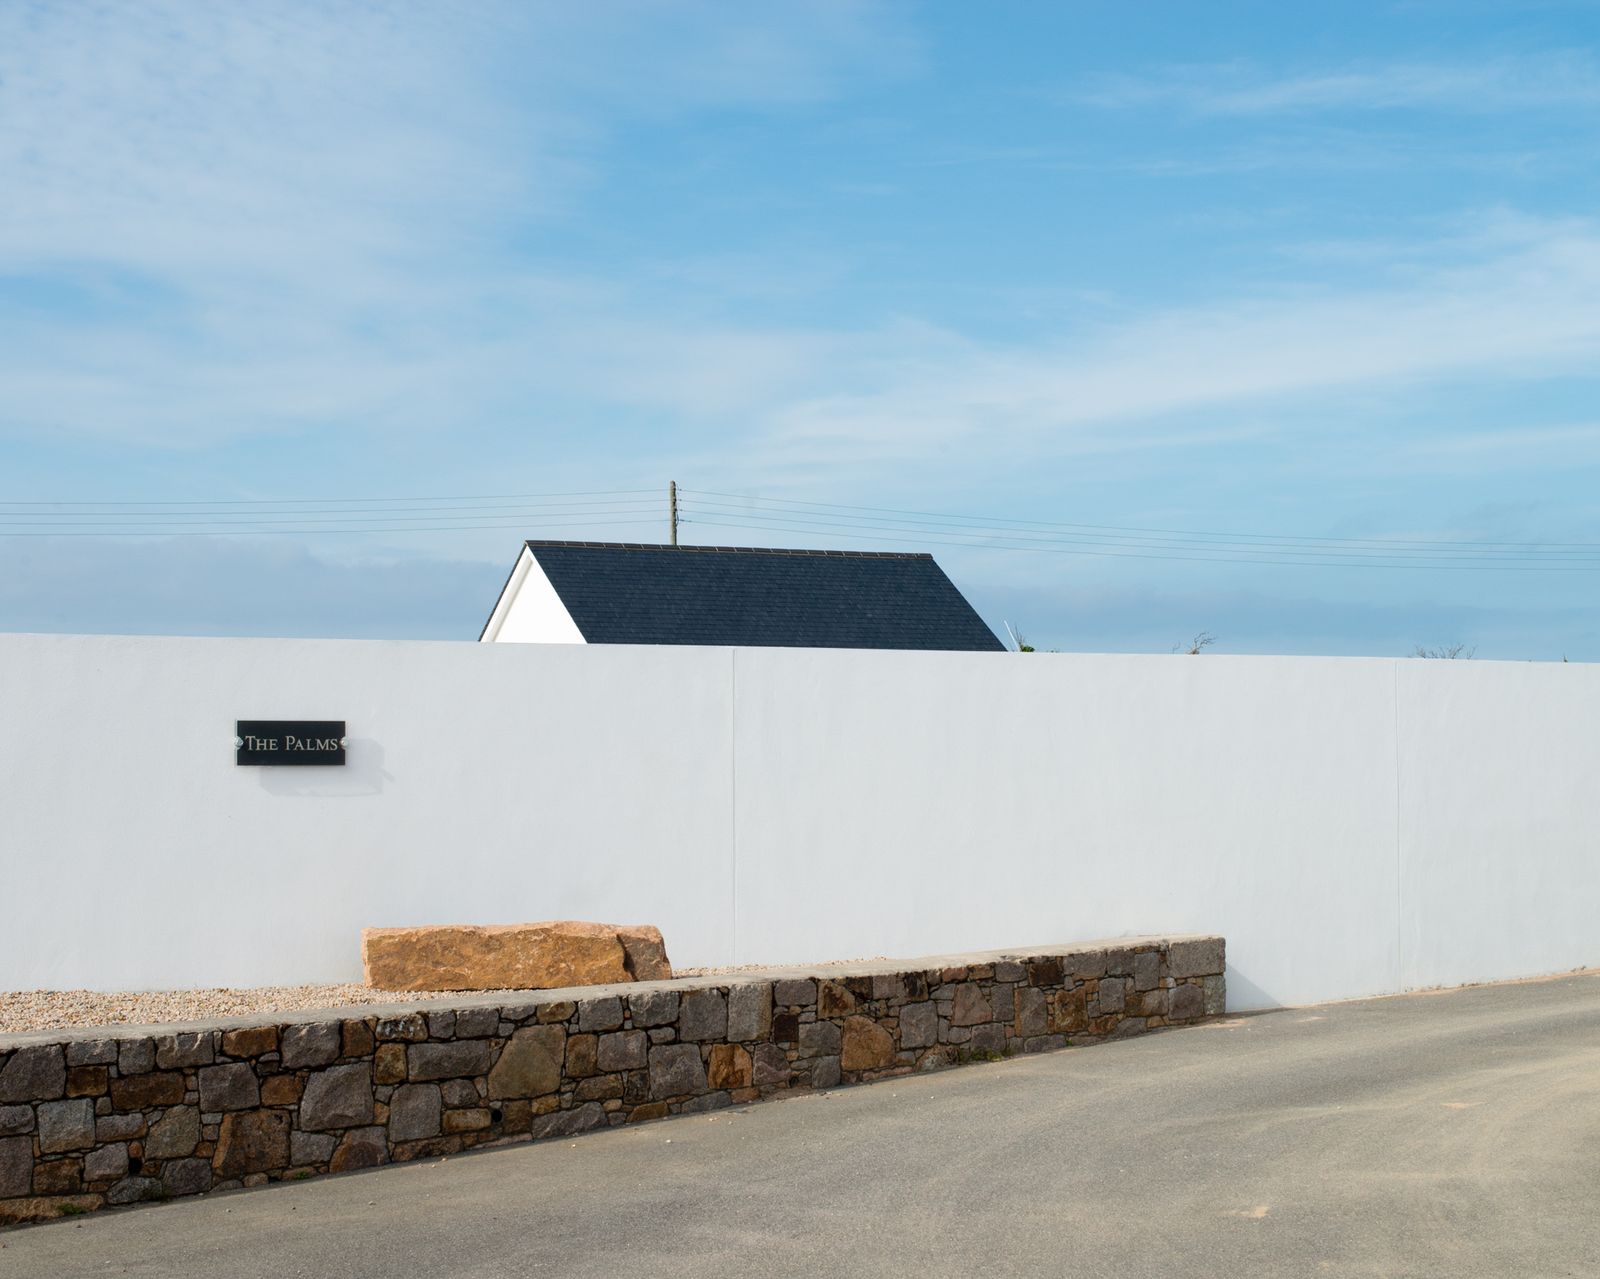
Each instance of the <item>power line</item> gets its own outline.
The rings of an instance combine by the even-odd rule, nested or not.
[[[1549,565],[1530,564],[1438,562],[1416,563],[1387,560],[1317,560],[1211,555],[1173,555],[1111,546],[1007,545],[1004,538],[981,541],[959,540],[956,535],[926,531],[918,537],[875,536],[844,525],[813,524],[797,526],[772,523],[760,524],[690,516],[684,522],[734,528],[758,528],[805,533],[820,531],[846,531],[861,539],[905,545],[922,545],[931,539],[936,544],[999,550],[1028,551],[1096,557],[1133,558],[1179,562],[1201,562],[1289,566],[1412,569],[1439,569],[1445,571],[1579,572],[1600,570],[1600,563],[1566,561]]]
[[[352,503],[494,501],[520,501],[543,498],[595,497],[655,493],[656,489],[623,489],[526,494],[458,495],[422,497],[359,497],[183,500],[78,500],[56,499],[0,500],[0,506],[25,506],[150,507],[171,506],[310,505],[334,502]]]
[[[705,510],[724,519],[736,517],[748,527],[774,526],[773,521],[796,521],[827,531],[899,531],[919,534],[950,533],[977,536],[999,543],[1060,544],[1158,550],[1211,550],[1216,552],[1270,555],[1290,558],[1322,558],[1333,554],[1355,559],[1416,561],[1421,564],[1465,560],[1483,562],[1600,562],[1600,555],[1576,550],[1555,550],[1544,556],[1511,549],[1477,549],[1471,546],[1426,551],[1360,546],[1325,545],[1321,546],[1251,544],[1200,538],[1185,540],[1143,538],[1134,541],[1077,533],[1035,532],[1021,526],[992,529],[977,525],[942,524],[934,521],[893,521],[883,517],[815,515],[804,511],[773,513],[743,509],[714,503],[697,503],[691,510]]]
[[[1215,537],[1245,540],[1254,539],[1291,542],[1325,542],[1380,545],[1443,546],[1570,547],[1600,550],[1600,542],[1495,542],[1491,541],[1352,538],[1250,533],[1232,533],[1214,530],[1191,530],[1128,526],[1114,526],[1053,521],[1024,521],[1007,518],[815,502],[794,499],[759,497],[721,492],[679,489],[681,494],[727,498],[748,503],[817,508],[826,511],[856,511],[898,516],[920,516],[949,521],[976,521],[987,526],[1009,525],[1036,528],[1076,529],[1112,533]]]

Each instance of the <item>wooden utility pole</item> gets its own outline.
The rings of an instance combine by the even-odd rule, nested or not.
[[[675,547],[678,545],[678,499],[676,481],[669,481],[670,544]]]

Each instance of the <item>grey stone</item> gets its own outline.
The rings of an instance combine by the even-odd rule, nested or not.
[[[669,1027],[657,1027],[650,1029],[647,1033],[652,1044],[675,1042],[676,1036],[675,1028]]]
[[[756,1087],[769,1087],[787,1084],[791,1076],[791,1069],[785,1051],[774,1043],[757,1044],[752,1050],[753,1068],[753,1082]]]
[[[774,982],[774,1002],[780,1006],[803,1006],[814,1005],[816,1001],[816,982],[810,979],[791,979]]]
[[[488,1037],[496,1035],[499,1021],[499,1010],[491,1007],[473,1009],[457,1010],[455,1034],[461,1038],[473,1038]]]
[[[841,1028],[833,1022],[824,1021],[804,1024],[799,1029],[799,1056],[804,1057],[815,1057],[839,1053],[841,1048]]]
[[[1125,1010],[1126,978],[1109,976],[1100,980],[1097,993],[1098,1006],[1102,1015],[1121,1012]]]
[[[156,1037],[155,1044],[157,1066],[162,1069],[192,1067],[209,1064],[214,1060],[214,1049],[212,1033],[208,1031],[189,1033],[180,1033]]]
[[[38,1106],[38,1135],[41,1152],[46,1154],[89,1149],[95,1145],[95,1116],[92,1099],[79,1099],[47,1102]]]
[[[24,1136],[0,1138],[0,1200],[26,1196],[30,1193],[33,1167],[32,1138]]]
[[[1209,1016],[1222,1015],[1226,1010],[1226,992],[1225,977],[1219,974],[1206,976],[1203,980],[1204,1004],[1204,1015]]]
[[[338,1021],[288,1026],[284,1029],[280,1038],[281,1065],[286,1069],[314,1068],[328,1065],[336,1061],[341,1052],[342,1026]]]
[[[1126,948],[1116,948],[1107,952],[1106,959],[1107,972],[1114,976],[1127,977],[1132,975],[1133,967],[1133,950]]]
[[[1170,999],[1168,990],[1158,988],[1143,993],[1140,998],[1140,1012],[1144,1017],[1159,1016],[1166,1016],[1170,1008]]]
[[[765,1039],[770,1035],[773,1000],[771,983],[751,983],[733,986],[728,993],[727,1020],[727,1039],[731,1042],[746,1042]]]
[[[461,1040],[443,1043],[424,1042],[411,1044],[408,1049],[408,1071],[411,1081],[418,1082],[486,1074],[491,1064],[491,1040]]]
[[[0,1106],[0,1136],[10,1136],[30,1132],[34,1125],[34,1115],[32,1107],[24,1105]]]
[[[1083,981],[1097,979],[1105,975],[1107,971],[1107,953],[1103,951],[1077,952],[1063,957],[1063,968],[1070,968],[1076,981]]]
[[[76,1040],[67,1045],[67,1062],[68,1066],[114,1064],[118,1058],[118,1041],[111,1039]]]
[[[477,1107],[483,1099],[472,1081],[465,1079],[454,1079],[441,1082],[439,1086],[444,1104],[452,1108],[464,1108]]]
[[[937,1009],[931,1000],[903,1006],[899,1013],[900,1033],[900,1046],[905,1049],[930,1046],[936,1042],[938,1026]]]
[[[534,1098],[554,1092],[560,1087],[567,1040],[564,1025],[554,1024],[522,1027],[518,1029],[502,1051],[487,1079],[488,1095],[496,1099]],[[413,1079],[431,1077],[417,1075],[414,1069]],[[592,1038],[574,1042],[593,1043]]]
[[[623,1014],[621,1001],[618,997],[613,996],[578,1001],[578,1026],[580,1031],[595,1032],[619,1029],[623,1024]]]
[[[398,1088],[391,1099],[388,1122],[388,1137],[391,1142],[403,1142],[438,1136],[441,1131],[441,1094],[438,1086],[430,1084],[410,1084]]]
[[[421,1013],[410,1013],[394,1017],[378,1019],[375,1028],[375,1036],[378,1041],[397,1041],[420,1042],[427,1039],[428,1035],[426,1020]]]
[[[666,1026],[678,1019],[679,993],[673,990],[632,993],[628,998],[629,1010],[634,1028],[644,1028]]]
[[[60,1044],[18,1048],[0,1071],[0,1103],[33,1102],[58,1099],[65,1094],[66,1072],[64,1053]]]
[[[96,1149],[84,1158],[83,1177],[88,1181],[114,1180],[127,1175],[129,1165],[128,1148],[126,1142],[116,1142]]]
[[[809,1081],[811,1087],[821,1089],[836,1087],[840,1081],[840,1059],[836,1056],[819,1058],[810,1064]]]
[[[120,1041],[117,1061],[119,1073],[123,1076],[146,1073],[154,1070],[155,1058],[155,1042],[147,1037]]]
[[[326,1163],[331,1157],[338,1140],[334,1135],[323,1133],[310,1133],[295,1131],[290,1134],[290,1161],[292,1165],[300,1166]]]
[[[997,961],[994,967],[994,981],[1008,983],[1017,983],[1026,979],[1026,968],[1021,962],[1007,961]]]
[[[1220,936],[1172,942],[1169,949],[1168,968],[1169,975],[1177,979],[1223,973],[1225,965],[1225,942]]]
[[[201,1124],[198,1110],[194,1107],[182,1106],[171,1109],[151,1128],[144,1147],[145,1156],[154,1159],[181,1157],[193,1154],[201,1136]]]
[[[1183,984],[1173,988],[1169,995],[1170,1002],[1168,1016],[1170,1020],[1177,1021],[1199,1018],[1204,1015],[1204,993],[1202,987],[1189,984]]]
[[[725,1039],[727,1032],[727,1006],[725,996],[717,988],[686,992],[682,999],[678,1024],[679,1039],[685,1041],[715,1041]]]
[[[606,1123],[606,1113],[601,1103],[595,1100],[569,1110],[556,1112],[534,1119],[531,1126],[531,1134],[535,1139],[570,1135],[602,1126]]]
[[[700,1113],[728,1107],[731,1103],[731,1095],[725,1091],[717,1091],[693,1098],[683,1103],[678,1113]]]
[[[146,1123],[143,1113],[120,1115],[107,1115],[96,1118],[96,1137],[99,1142],[126,1140],[142,1136],[146,1128]]]
[[[299,1110],[299,1127],[304,1130],[319,1131],[349,1128],[371,1124],[374,1116],[371,1062],[362,1061],[315,1072],[308,1077]]]
[[[648,1055],[651,1098],[662,1100],[677,1096],[699,1094],[707,1090],[707,1080],[699,1048],[691,1043],[651,1047]]]
[[[252,1108],[260,1104],[260,1092],[257,1077],[248,1063],[240,1062],[201,1068],[198,1075],[201,1109],[208,1112],[236,1111]]]
[[[611,1032],[599,1037],[597,1058],[598,1070],[607,1073],[646,1067],[648,1038],[642,1030]]]
[[[108,1205],[124,1205],[149,1200],[157,1200],[165,1197],[165,1192],[160,1181],[152,1177],[137,1176],[125,1178],[113,1185],[106,1193],[106,1201]]]
[[[455,1035],[456,1019],[456,1013],[450,1010],[431,1011],[426,1015],[430,1038],[442,1040],[451,1039]]]
[[[212,1167],[208,1160],[197,1158],[188,1158],[170,1161],[163,1165],[161,1172],[162,1186],[168,1194],[175,1197],[203,1193],[210,1189],[212,1181]]]
[[[1029,987],[1016,987],[1013,995],[1016,1033],[1023,1036],[1042,1036],[1047,1030],[1047,1000],[1043,991]]]
[[[1004,1026],[997,1024],[987,1024],[972,1028],[970,1044],[972,1051],[984,1053],[1002,1053],[1005,1049],[1007,1039]]]
[[[1133,965],[1134,987],[1137,992],[1144,992],[1158,988],[1160,980],[1160,956],[1158,952],[1139,952],[1134,957]]]

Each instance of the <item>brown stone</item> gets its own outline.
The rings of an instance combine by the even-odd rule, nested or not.
[[[394,1084],[404,1082],[407,1076],[406,1053],[404,1044],[395,1042],[378,1045],[374,1057],[374,1080],[378,1085]]]
[[[628,1122],[642,1122],[666,1117],[669,1112],[669,1108],[666,1102],[651,1102],[635,1106],[629,1113]]]
[[[66,1093],[68,1097],[102,1096],[107,1090],[109,1082],[109,1068],[105,1066],[80,1066],[69,1069],[67,1076]]]
[[[474,1109],[446,1111],[443,1116],[443,1128],[446,1134],[485,1130],[491,1126],[491,1115],[487,1109],[476,1108]]]
[[[708,1068],[708,1084],[711,1089],[744,1088],[751,1085],[753,1066],[750,1054],[742,1047],[736,1044],[718,1044],[711,1047]]]
[[[230,1113],[223,1118],[213,1161],[216,1174],[222,1178],[234,1178],[281,1169],[288,1165],[290,1120],[286,1111],[262,1111]]]
[[[302,1084],[295,1075],[277,1075],[265,1079],[261,1086],[261,1103],[266,1106],[296,1105],[301,1097]]]
[[[895,1049],[893,1037],[886,1029],[870,1018],[859,1016],[850,1016],[844,1020],[841,1059],[841,1068],[848,1071],[860,1071],[880,1069],[894,1063]]]
[[[596,1073],[598,1069],[597,1060],[598,1036],[591,1034],[576,1034],[567,1039],[566,1056],[566,1073],[573,1078],[582,1078]]]
[[[222,1051],[225,1056],[240,1058],[256,1057],[276,1050],[278,1046],[278,1029],[274,1026],[263,1026],[237,1029],[224,1032],[222,1039]]]
[[[77,1193],[82,1190],[82,1166],[77,1158],[43,1161],[34,1166],[33,1189],[35,1195],[60,1195]]]
[[[1048,1033],[1057,1034],[1081,1030],[1087,1025],[1086,1002],[1086,989],[1080,986],[1073,989],[1058,991],[1047,996],[1046,1027]]]
[[[330,1160],[329,1169],[334,1173],[378,1166],[389,1162],[389,1152],[384,1129],[380,1127],[364,1127],[351,1130],[344,1134]]]
[[[364,1021],[345,1021],[342,1027],[342,1056],[348,1058],[357,1058],[367,1056],[373,1052],[374,1037],[372,1028]]]
[[[472,925],[366,929],[361,938],[367,985],[401,991],[447,990],[546,989],[625,982],[671,974],[658,929],[644,927],[627,927],[572,921],[551,921],[527,924],[479,926]]]
[[[117,1079],[111,1082],[111,1096],[114,1107],[122,1111],[142,1110],[181,1103],[186,1093],[183,1075],[178,1072],[158,1072]]]
[[[625,949],[627,966],[635,981],[670,980],[673,975],[662,935],[658,928],[648,925],[620,926],[616,929],[619,940]]]
[[[819,983],[817,1002],[818,1017],[831,1018],[842,1016],[855,1010],[857,1002],[855,996],[840,983],[825,980]]]

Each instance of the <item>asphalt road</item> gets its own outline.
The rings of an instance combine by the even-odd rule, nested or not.
[[[0,1276],[132,1275],[174,1277],[496,1276],[843,1275],[1300,1276],[1588,1276],[1600,1274],[1600,976],[1583,976],[1255,1015],[1123,1041],[539,1144],[67,1220],[0,1233]]]

